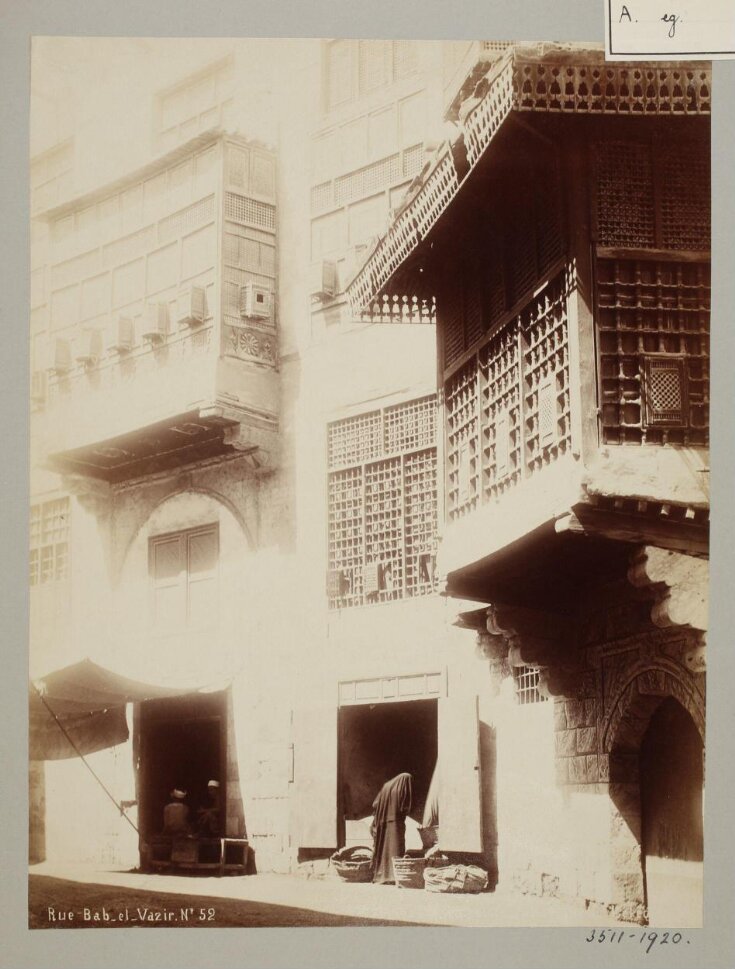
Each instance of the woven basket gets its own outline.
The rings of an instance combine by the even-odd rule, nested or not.
[[[487,873],[479,867],[457,864],[443,867],[427,868],[425,875],[425,887],[427,891],[443,893],[468,893],[475,894],[485,890],[488,883]]]
[[[424,886],[424,869],[427,861],[423,858],[414,858],[404,857],[404,858],[393,858],[393,868],[396,887],[401,888],[413,888],[422,889]]]
[[[344,848],[334,853],[331,857],[331,862],[339,877],[344,881],[354,883],[372,881],[373,873],[373,867],[372,850],[358,846],[349,848]],[[362,854],[369,852],[371,857],[354,858],[353,855],[357,852]]]

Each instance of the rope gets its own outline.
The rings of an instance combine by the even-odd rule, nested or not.
[[[51,708],[42,694],[34,683],[33,687],[42,702],[77,755],[121,814],[135,831],[139,834],[139,830],[126,813],[123,807],[115,798],[87,761],[55,713]]]

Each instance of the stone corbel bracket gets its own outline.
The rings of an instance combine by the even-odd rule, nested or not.
[[[508,667],[535,666],[540,669],[539,690],[546,696],[576,696],[581,688],[586,688],[586,681],[580,658],[573,647],[574,639],[570,623],[564,618],[554,614],[518,607],[494,605],[488,609],[487,618],[488,639],[505,643]]]
[[[238,451],[247,461],[250,471],[255,474],[263,474],[272,471],[277,462],[276,456],[274,452],[275,444],[275,437],[269,439],[266,446],[259,442],[253,440],[253,435],[249,428],[245,428],[238,424],[224,428],[223,443]]]
[[[81,507],[99,517],[108,511],[112,492],[110,484],[102,480],[79,474],[66,474],[61,476],[61,487],[68,493],[77,499]]]
[[[651,618],[654,624],[660,627],[687,627],[699,633],[699,644],[686,652],[683,657],[684,664],[693,672],[704,672],[706,665],[706,637],[708,625],[708,599],[709,565],[708,560],[683,553],[652,546],[642,546],[632,555],[628,578],[634,587],[648,589],[653,596]]]

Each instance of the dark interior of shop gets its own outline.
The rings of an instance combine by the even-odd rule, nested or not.
[[[410,816],[420,823],[437,755],[437,701],[433,699],[348,706],[340,708],[340,743],[339,750],[341,803],[342,815],[346,820],[357,820],[372,814],[373,801],[384,783],[402,771],[413,774],[413,803]]]

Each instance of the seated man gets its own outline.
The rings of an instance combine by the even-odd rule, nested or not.
[[[170,792],[171,801],[163,809],[163,832],[174,837],[184,837],[190,834],[191,830],[189,822],[189,808],[184,802],[188,792],[176,788]]]
[[[197,824],[199,834],[205,837],[218,837],[221,835],[220,820],[220,786],[218,780],[210,780],[208,783],[208,789],[209,803],[204,807],[199,808],[197,814]]]

